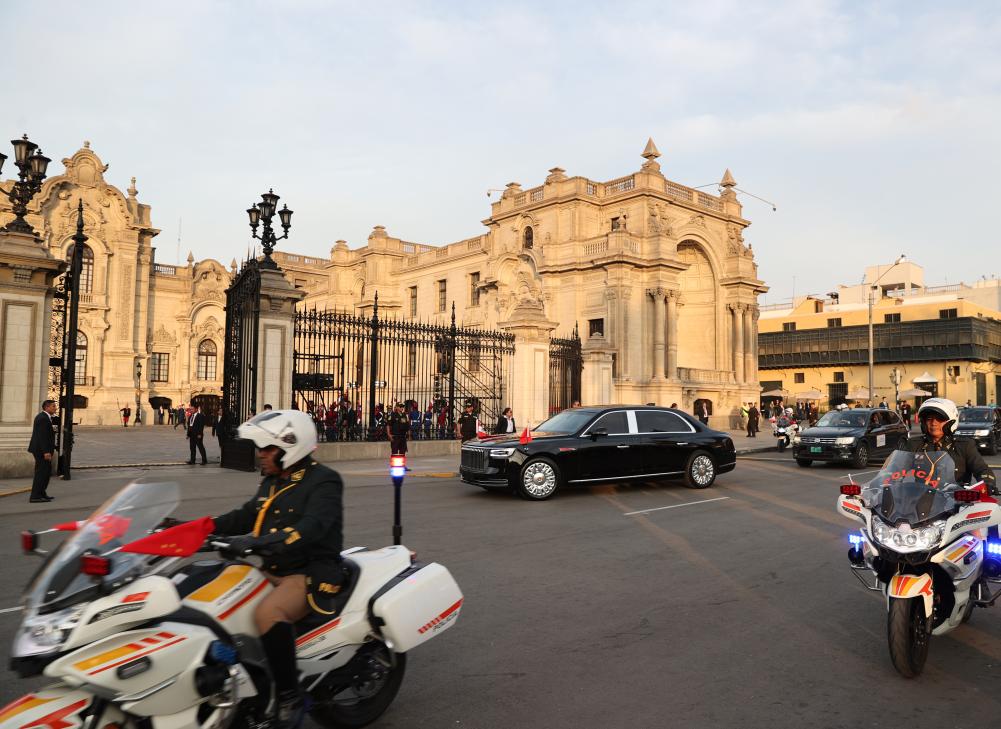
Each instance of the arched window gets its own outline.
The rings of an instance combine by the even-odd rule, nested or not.
[[[206,339],[201,342],[198,347],[197,364],[197,371],[196,375],[198,380],[216,380],[216,367],[217,347],[213,341]]]
[[[81,276],[79,292],[84,293],[91,293],[93,288],[94,266],[94,253],[90,247],[84,244],[83,250]],[[71,245],[67,252],[67,262],[71,261],[75,245]]]
[[[528,226],[524,229],[523,238],[523,248],[528,249],[532,249],[534,244],[534,232],[532,226]]]
[[[78,330],[76,337],[76,351],[75,384],[80,385],[84,385],[88,384],[87,375],[88,338],[84,333]]]

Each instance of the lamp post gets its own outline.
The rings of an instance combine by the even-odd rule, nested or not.
[[[277,210],[277,203],[280,197],[273,193],[273,189],[269,189],[268,193],[261,194],[261,202],[253,204],[247,211],[253,238],[261,240],[264,259],[260,265],[265,268],[278,269],[277,265],[271,257],[274,247],[278,240],[287,239],[293,213],[285,204],[281,210]],[[276,211],[279,217],[281,226],[284,232],[283,236],[277,238],[271,224]],[[262,228],[260,236],[257,231],[259,224]]]
[[[2,229],[9,232],[38,235],[25,219],[28,204],[39,191],[46,176],[47,166],[51,160],[43,155],[37,144],[30,142],[26,134],[21,139],[10,141],[15,150],[15,158],[14,162],[18,169],[18,179],[9,192],[1,189],[10,201],[15,218]],[[6,155],[0,154],[0,171],[6,159]]]
[[[874,398],[873,387],[874,389],[874,349],[873,316],[874,294],[877,289],[879,281],[899,264],[906,261],[906,255],[902,254],[895,260],[894,264],[880,275],[870,286],[868,293],[868,391],[870,403]]]
[[[142,361],[137,359],[135,372],[136,380],[136,415],[135,424],[140,424],[143,422],[141,416],[141,407]]]

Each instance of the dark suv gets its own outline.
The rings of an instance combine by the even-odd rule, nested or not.
[[[990,455],[995,455],[1001,447],[1001,408],[981,407],[967,407],[960,410],[958,423],[955,429],[956,438],[973,440],[976,444],[978,449]]]
[[[888,409],[867,408],[831,411],[822,416],[816,425],[801,432],[793,441],[793,455],[798,465],[808,467],[815,461],[847,463],[861,469],[873,459],[881,459],[905,443],[909,434],[906,426],[896,412]]]

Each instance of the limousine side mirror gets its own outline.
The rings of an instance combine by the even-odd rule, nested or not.
[[[607,437],[608,433],[607,428],[595,428],[588,432],[592,440],[592,441],[596,441],[599,437]]]

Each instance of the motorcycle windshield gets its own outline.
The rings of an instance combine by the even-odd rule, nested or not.
[[[949,493],[956,488],[955,464],[947,451],[917,452],[898,451],[893,452],[885,461],[878,474],[863,490],[862,496],[865,503],[887,522],[894,525],[903,522],[913,525],[935,519],[952,510],[956,504]]]
[[[107,556],[110,560],[110,572],[103,580],[113,582],[136,570],[149,556],[117,551],[122,545],[146,535],[178,506],[180,489],[176,483],[142,483],[134,482],[127,485],[95,511],[87,520],[47,557],[46,562],[29,584],[25,596],[25,609],[44,611],[65,608],[80,600],[92,599],[99,578],[81,573],[81,559],[84,554]]]

